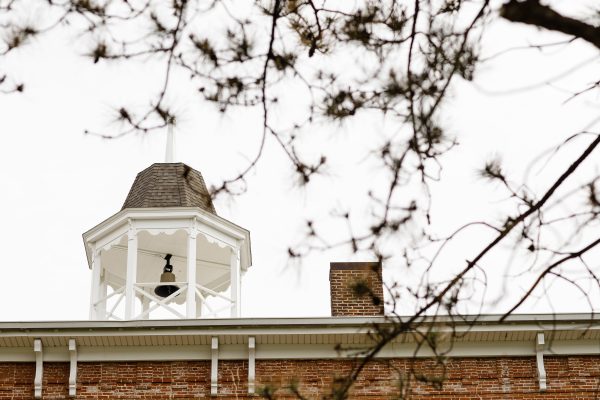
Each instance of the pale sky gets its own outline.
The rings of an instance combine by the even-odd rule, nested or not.
[[[59,30],[37,40],[0,61],[0,69],[25,82],[25,94],[0,95],[0,228],[1,281],[0,300],[0,321],[74,319],[87,319],[91,273],[87,267],[81,234],[119,211],[136,174],[154,162],[164,162],[165,133],[135,134],[116,140],[105,140],[82,134],[86,128],[109,131],[118,128],[113,122],[112,108],[127,104],[143,104],[161,81],[161,63],[93,64],[81,55],[86,48],[72,32]],[[598,79],[599,62],[597,50],[580,42],[542,52],[534,50],[509,52],[481,66],[474,84],[456,80],[452,99],[443,114],[447,128],[456,135],[461,144],[444,158],[444,179],[434,187],[434,217],[442,235],[472,219],[497,217],[506,194],[482,183],[475,172],[489,156],[501,155],[509,172],[520,178],[533,157],[579,131],[598,116],[600,101],[597,94],[563,104],[568,95],[563,89],[579,90]],[[347,248],[308,257],[301,266],[287,264],[287,248],[301,238],[304,218],[327,219],[331,209],[341,206],[364,208],[364,204],[352,201],[376,180],[378,171],[361,162],[366,152],[376,145],[377,133],[393,128],[394,121],[368,116],[343,125],[315,126],[306,145],[329,154],[332,165],[326,176],[315,180],[305,189],[298,189],[281,151],[269,141],[265,155],[249,178],[247,194],[230,199],[218,198],[214,204],[219,215],[251,231],[253,265],[243,279],[242,316],[329,316],[328,262],[356,260]],[[170,100],[182,116],[177,131],[177,159],[200,171],[208,185],[235,175],[257,147],[261,128],[261,114],[245,109],[221,116],[214,107],[195,98],[185,75],[177,77]],[[484,43],[484,56],[515,46],[563,40],[567,37],[499,21],[491,27]],[[584,138],[556,156],[545,168],[538,168],[530,182],[540,193],[587,142]],[[452,246],[445,257],[451,263],[467,259],[485,242],[475,232]],[[587,311],[575,293],[558,286],[551,296],[558,298],[557,311]],[[544,300],[518,311],[547,312],[551,310]],[[586,164],[583,176],[598,172],[599,155]],[[573,73],[547,85],[543,82],[587,61]],[[386,279],[403,278],[402,272],[385,269]],[[274,110],[277,118],[285,118],[287,103]],[[583,3],[559,2],[559,6],[584,8]],[[539,83],[534,89],[512,91]],[[520,282],[512,281],[516,291]]]

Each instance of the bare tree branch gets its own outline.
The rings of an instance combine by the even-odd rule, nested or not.
[[[540,4],[539,0],[526,0],[522,1],[516,0],[511,0],[500,8],[500,15],[510,21],[523,23],[550,30],[564,33],[584,40],[600,49],[600,27],[593,26],[579,20],[564,16],[553,10],[548,6]]]

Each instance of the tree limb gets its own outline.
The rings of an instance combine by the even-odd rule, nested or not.
[[[535,26],[549,30],[561,32],[584,40],[600,49],[600,27],[593,26],[581,21],[561,15],[549,7],[539,3],[539,0],[527,0],[523,1],[511,0],[500,8],[500,15],[507,20],[514,22],[519,22]]]

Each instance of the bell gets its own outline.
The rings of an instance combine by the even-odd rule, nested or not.
[[[164,258],[166,260],[166,264],[163,269],[163,273],[161,274],[160,281],[162,283],[176,282],[175,276],[172,272],[173,268],[174,267],[170,264],[171,254],[167,254]],[[154,292],[156,295],[164,298],[169,296],[179,290],[179,287],[175,285],[165,285],[161,284],[155,288]]]

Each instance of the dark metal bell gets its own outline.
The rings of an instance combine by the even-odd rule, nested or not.
[[[163,269],[163,273],[161,274],[160,281],[162,283],[176,282],[175,275],[172,273],[173,267],[170,263],[171,255],[170,253],[165,256],[166,264]],[[155,288],[154,292],[156,295],[164,298],[169,296],[179,290],[179,287],[175,285],[170,285],[160,285]]]

